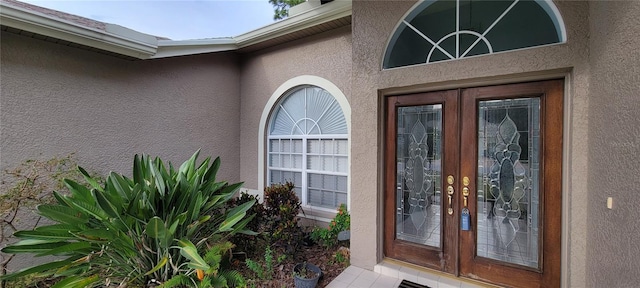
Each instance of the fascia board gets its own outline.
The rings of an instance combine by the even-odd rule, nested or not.
[[[82,26],[60,19],[55,18],[33,11],[25,10],[19,7],[14,7],[0,2],[0,24],[14,28],[59,39],[107,51],[141,59],[147,59],[156,53],[157,45],[151,42],[148,37],[140,37],[141,39],[130,38],[89,27]],[[132,36],[136,33],[126,33]]]
[[[220,38],[216,39],[188,40],[177,41],[171,40],[158,40],[158,48],[157,53],[150,58],[165,58],[169,57],[190,55],[206,53],[229,51],[233,51],[238,49],[236,42],[233,38]]]
[[[327,22],[351,15],[352,13],[352,0],[336,0],[299,14],[290,17],[286,19],[234,37],[239,48],[250,46],[265,41],[318,25]]]
[[[264,27],[230,38],[176,41],[170,40],[158,40],[153,36],[145,34],[120,26],[106,23],[106,31],[85,26],[49,16],[35,11],[26,10],[20,7],[16,7],[0,2],[0,24],[26,31],[83,45],[139,59],[163,58],[215,52],[230,51],[253,45],[330,21],[351,15],[352,4],[351,0],[337,0]]]

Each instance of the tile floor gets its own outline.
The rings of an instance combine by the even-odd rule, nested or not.
[[[402,280],[404,279],[433,288],[479,288],[484,287],[474,284],[456,280],[452,278],[441,276],[411,268],[412,267],[403,266],[388,262],[383,262],[374,267],[374,271],[368,270],[354,266],[350,266],[331,282],[326,288],[393,288],[398,287]]]

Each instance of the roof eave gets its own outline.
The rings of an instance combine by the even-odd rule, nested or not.
[[[80,25],[33,11],[27,10],[0,2],[0,24],[22,30],[67,41],[107,51],[141,59],[148,59],[156,53],[157,45],[149,40],[149,35],[144,34],[112,24],[107,25],[114,30],[127,30],[129,35],[120,35],[97,29]]]
[[[208,53],[229,51],[233,51],[238,49],[236,42],[233,38],[221,38],[217,39],[189,40],[180,41],[166,40],[160,40],[159,39],[157,53],[150,58],[163,58]]]
[[[103,30],[81,25],[34,11],[0,2],[0,24],[18,29],[83,45],[139,59],[150,59],[171,57],[236,50],[253,45],[351,15],[352,4],[351,0],[336,0],[287,18],[283,20],[234,37],[228,38],[177,41],[171,40],[159,40],[153,36],[128,29],[117,25],[105,23],[107,28]]]
[[[204,53],[228,51],[233,51],[269,40],[298,31],[302,30],[351,15],[352,11],[352,4],[351,0],[337,0],[287,18],[283,20],[234,37],[228,38],[193,40],[178,41],[168,40],[158,40],[158,53],[150,58],[161,58],[190,55]]]
[[[352,0],[336,0],[307,11],[289,17],[284,20],[274,23],[252,31],[233,37],[237,41],[238,48],[242,48],[260,43],[272,39],[321,24],[352,15]]]

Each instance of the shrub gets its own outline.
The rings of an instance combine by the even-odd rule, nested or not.
[[[257,245],[260,235],[246,234],[235,234],[231,240],[237,248],[251,255],[255,254],[258,247]],[[264,205],[260,204],[255,204],[247,211],[247,215],[253,217],[247,224],[245,228],[252,231],[259,232],[264,231],[265,213]],[[248,202],[252,202],[257,203],[258,201],[257,196],[242,192],[239,197],[231,199],[228,203],[227,209],[231,209]]]
[[[338,242],[338,235],[341,231],[345,231],[350,230],[350,217],[349,213],[345,204],[341,204],[336,215],[330,223],[328,228],[323,228],[317,227],[313,230],[311,234],[311,238],[315,241],[321,242],[325,246],[331,247],[336,245]]]
[[[16,232],[15,236],[23,240],[2,249],[6,253],[33,253],[37,256],[52,255],[67,257],[7,275],[5,279],[15,279],[29,274],[38,273],[67,277],[76,282],[86,281],[82,285],[97,285],[101,278],[105,284],[110,283],[125,286],[141,286],[152,280],[163,282],[177,275],[189,272],[189,257],[185,256],[186,243],[202,249],[205,245],[224,242],[235,233],[253,233],[243,229],[252,217],[244,217],[254,202],[250,201],[232,209],[224,209],[227,201],[232,198],[242,183],[230,184],[216,181],[215,177],[220,165],[220,159],[207,158],[200,165],[196,165],[199,150],[177,170],[169,163],[168,169],[159,158],[152,159],[148,156],[134,157],[132,179],[112,172],[102,186],[83,169],[78,168],[89,184],[89,188],[68,179],[64,181],[70,192],[68,196],[55,192],[56,204],[38,206],[39,214],[57,223],[30,230]]]
[[[230,242],[222,242],[214,244],[206,253],[203,259],[199,254],[195,246],[191,243],[187,241],[179,241],[179,244],[182,249],[181,253],[190,260],[187,264],[191,271],[175,276],[160,286],[163,287],[196,287],[200,288],[219,287],[246,287],[246,282],[243,276],[239,272],[232,270],[224,269],[223,264],[223,256],[229,252],[235,246]]]
[[[298,215],[302,210],[301,203],[294,190],[295,186],[289,181],[284,184],[274,184],[265,188],[264,195],[265,213],[264,217],[266,226],[263,231],[268,231],[264,235],[268,242],[284,248],[287,252],[292,254],[296,252],[303,238],[303,231],[298,225]]]

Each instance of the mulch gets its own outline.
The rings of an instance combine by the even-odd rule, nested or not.
[[[258,280],[253,271],[247,268],[243,262],[236,262],[232,269],[238,270],[249,281],[249,287],[253,287],[268,288],[272,288],[293,287],[294,283],[293,276],[293,268],[298,263],[306,262],[316,265],[323,271],[317,287],[325,287],[343,271],[348,266],[348,262],[340,262],[336,261],[334,255],[340,246],[332,247],[328,248],[318,244],[308,246],[301,246],[300,250],[296,254],[295,259],[287,258],[281,263],[275,265],[273,278],[270,280]],[[277,253],[274,253],[274,259],[277,259]],[[251,260],[260,261],[261,259],[253,259]]]

